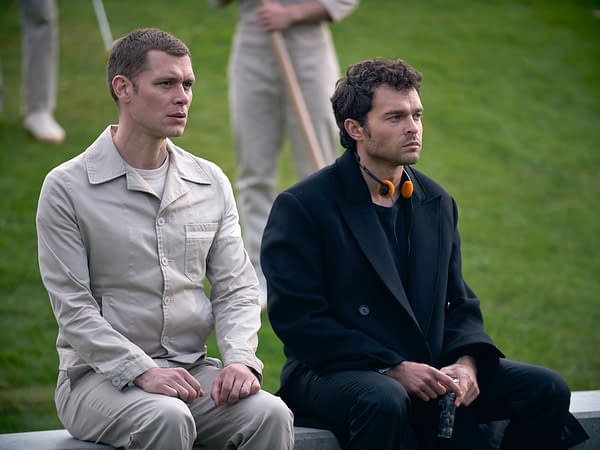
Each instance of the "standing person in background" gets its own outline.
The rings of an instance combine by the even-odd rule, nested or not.
[[[237,158],[236,188],[245,245],[259,278],[262,306],[266,307],[266,288],[259,260],[261,236],[276,192],[279,158],[287,131],[297,176],[302,179],[313,171],[307,145],[302,134],[297,117],[289,98],[273,51],[269,32],[281,31],[295,71],[325,162],[330,164],[337,155],[338,132],[328,100],[339,76],[339,66],[328,24],[345,18],[358,6],[358,0],[280,0],[263,3],[259,0],[240,0],[240,16],[233,42],[228,71],[230,111]],[[219,5],[229,4],[232,0],[214,0]]]
[[[411,450],[492,450],[478,423],[509,419],[501,443],[501,450],[562,450],[586,439],[586,433],[569,411],[570,389],[560,375],[551,369],[506,359],[485,330],[480,301],[463,278],[457,204],[439,184],[411,166],[419,162],[423,137],[423,107],[420,96],[421,74],[401,60],[376,59],[353,64],[338,84],[331,100],[345,153],[330,165],[277,196],[263,235],[261,260],[269,289],[268,313],[274,331],[284,343],[287,360],[282,372],[280,394],[297,416],[315,420],[335,432],[344,449]],[[438,402],[450,393],[449,407],[455,407],[455,420],[441,421]]]
[[[54,111],[56,104],[56,98],[58,67],[58,12],[55,0],[19,0],[19,5],[23,30],[22,37],[22,80],[24,127],[36,139],[42,142],[55,143],[61,143],[65,137],[65,130],[54,120]]]
[[[217,166],[176,146],[169,138],[181,136],[186,126],[195,78],[188,47],[178,39],[162,30],[141,28],[114,42],[108,63],[108,83],[118,111],[118,125],[111,125],[81,154],[50,171],[42,185],[36,218],[40,272],[58,324],[57,348],[60,365],[55,399],[59,419],[74,437],[127,448],[189,450],[196,441],[211,449],[291,450],[293,446],[292,414],[280,399],[260,389],[263,364],[256,356],[260,318],[257,279],[243,245],[233,191],[227,178]],[[206,342],[214,330],[222,362],[206,356]],[[210,281],[210,296],[205,295],[204,280]]]

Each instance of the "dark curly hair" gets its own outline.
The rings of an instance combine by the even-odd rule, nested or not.
[[[372,106],[372,102],[375,89],[381,85],[387,85],[400,90],[415,88],[420,93],[421,74],[404,61],[400,59],[392,60],[385,58],[375,58],[375,59],[363,61],[350,66],[347,70],[345,76],[338,80],[334,93],[331,99],[334,114],[340,133],[340,142],[343,147],[355,151],[357,142],[346,132],[344,125],[345,120],[349,118],[355,120],[364,126],[366,117]]]

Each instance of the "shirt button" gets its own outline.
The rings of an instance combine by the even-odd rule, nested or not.
[[[161,263],[164,267],[165,266],[168,264],[168,259],[166,257],[162,257],[164,258],[161,258]]]
[[[164,304],[167,305],[170,303],[171,299],[170,297],[165,297],[164,300]]]
[[[165,336],[161,338],[161,341],[163,344],[167,344],[169,340],[167,336]]]
[[[165,224],[165,219],[163,217],[159,217],[157,221],[157,223],[160,227],[161,226]]]
[[[121,381],[120,377],[114,377],[111,382],[113,386],[118,387],[120,385]]]
[[[358,309],[359,314],[362,316],[366,316],[370,314],[370,308],[366,305],[360,305]]]

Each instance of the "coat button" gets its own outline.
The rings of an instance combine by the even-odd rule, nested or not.
[[[370,308],[366,305],[360,305],[358,309],[359,314],[362,316],[366,316],[370,314]]]

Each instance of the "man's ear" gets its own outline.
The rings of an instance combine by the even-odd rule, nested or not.
[[[363,126],[359,124],[356,120],[352,119],[346,119],[344,122],[344,127],[347,133],[356,141],[362,141],[364,138],[364,130]]]
[[[119,100],[124,102],[128,102],[133,92],[133,85],[130,80],[126,77],[122,75],[116,75],[112,80],[111,84],[113,90],[115,94]]]

